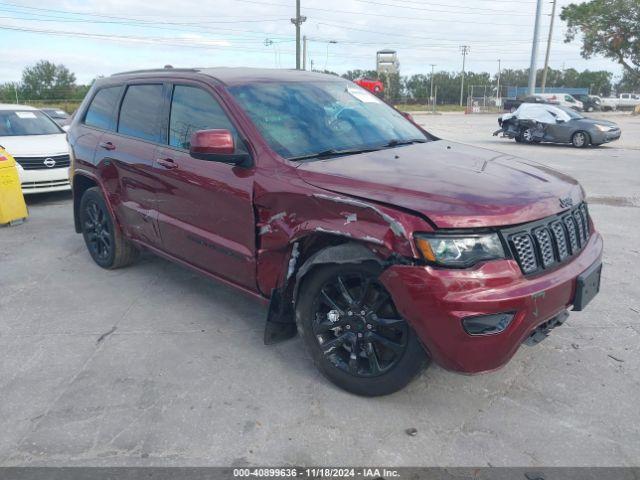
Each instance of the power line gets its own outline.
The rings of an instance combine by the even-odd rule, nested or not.
[[[401,19],[418,20],[428,22],[442,23],[442,19],[438,19],[431,17],[403,16],[393,15],[388,14],[367,12],[336,9],[331,9],[315,7],[304,7],[308,10],[321,11],[325,12],[349,14],[361,16],[371,16],[388,18]],[[517,24],[513,22],[508,23],[486,22],[455,20],[454,23],[466,23],[478,25],[505,26],[527,26],[530,24],[528,23]],[[256,0],[235,0],[238,2],[249,3],[251,4],[264,5],[263,2]],[[290,6],[285,4],[279,4],[269,3],[269,7],[281,7],[290,8]]]
[[[462,11],[442,10],[438,10],[431,8],[423,8],[378,2],[371,0],[352,0],[357,2],[381,6],[386,6],[396,8],[401,8],[416,11],[420,11],[446,13],[452,13],[468,15],[495,15],[524,16],[530,17],[529,14],[516,13],[499,10],[483,8],[474,8],[473,11]],[[443,7],[451,7],[451,5],[425,2],[422,5],[431,5]]]

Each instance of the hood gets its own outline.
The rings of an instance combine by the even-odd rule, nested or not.
[[[617,127],[619,126],[615,123],[607,120],[602,120],[590,118],[586,118],[578,119],[576,121],[586,125],[600,125],[612,127]]]
[[[59,134],[43,135],[7,136],[0,136],[0,143],[13,157],[34,156],[48,156],[68,154],[68,147],[66,139],[66,134],[60,132]]]
[[[398,148],[299,164],[297,171],[301,178],[307,183],[326,190],[411,210],[429,218],[438,228],[460,228],[514,225],[539,219],[562,211],[559,199],[570,196],[575,204],[583,200],[582,189],[574,179],[546,167],[510,156],[488,150],[441,140]]]

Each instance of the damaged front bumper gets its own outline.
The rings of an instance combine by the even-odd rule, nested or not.
[[[585,248],[570,262],[555,269],[533,277],[525,278],[516,262],[510,259],[485,262],[469,269],[447,269],[430,266],[392,265],[379,278],[391,294],[398,310],[411,325],[434,361],[446,369],[471,374],[494,370],[508,362],[522,344],[541,326],[565,312],[574,302],[577,277],[601,259],[603,245],[602,237],[594,232]],[[510,323],[498,334],[471,335],[463,328],[463,320],[472,317],[507,313],[514,313]]]

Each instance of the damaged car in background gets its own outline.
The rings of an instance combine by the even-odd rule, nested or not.
[[[431,361],[455,372],[472,373],[491,371],[507,363],[523,343],[536,344],[567,319],[568,309],[583,310],[599,291],[603,240],[593,225],[581,186],[568,176],[504,154],[438,139],[367,91],[339,77],[301,71],[231,68],[163,69],[126,73],[96,80],[73,121],[68,137],[71,152],[75,229],[82,234],[92,259],[101,267],[111,269],[130,265],[143,248],[232,286],[268,306],[264,340],[268,345],[300,334],[316,366],[333,383],[355,394],[371,396],[388,394],[403,388]]]
[[[494,132],[494,137],[502,133],[502,137],[511,138],[520,143],[539,143],[544,142],[564,144],[571,144],[577,148],[584,148],[590,146],[597,146],[620,139],[621,131],[616,123],[605,120],[587,118],[572,109],[560,106],[537,104],[522,104],[514,113],[506,114],[499,117],[498,122],[500,129]]]

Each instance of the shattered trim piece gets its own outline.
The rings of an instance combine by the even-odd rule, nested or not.
[[[299,245],[297,241],[293,246],[290,259],[289,261],[287,274],[286,279],[289,280],[293,274],[300,254]]]

